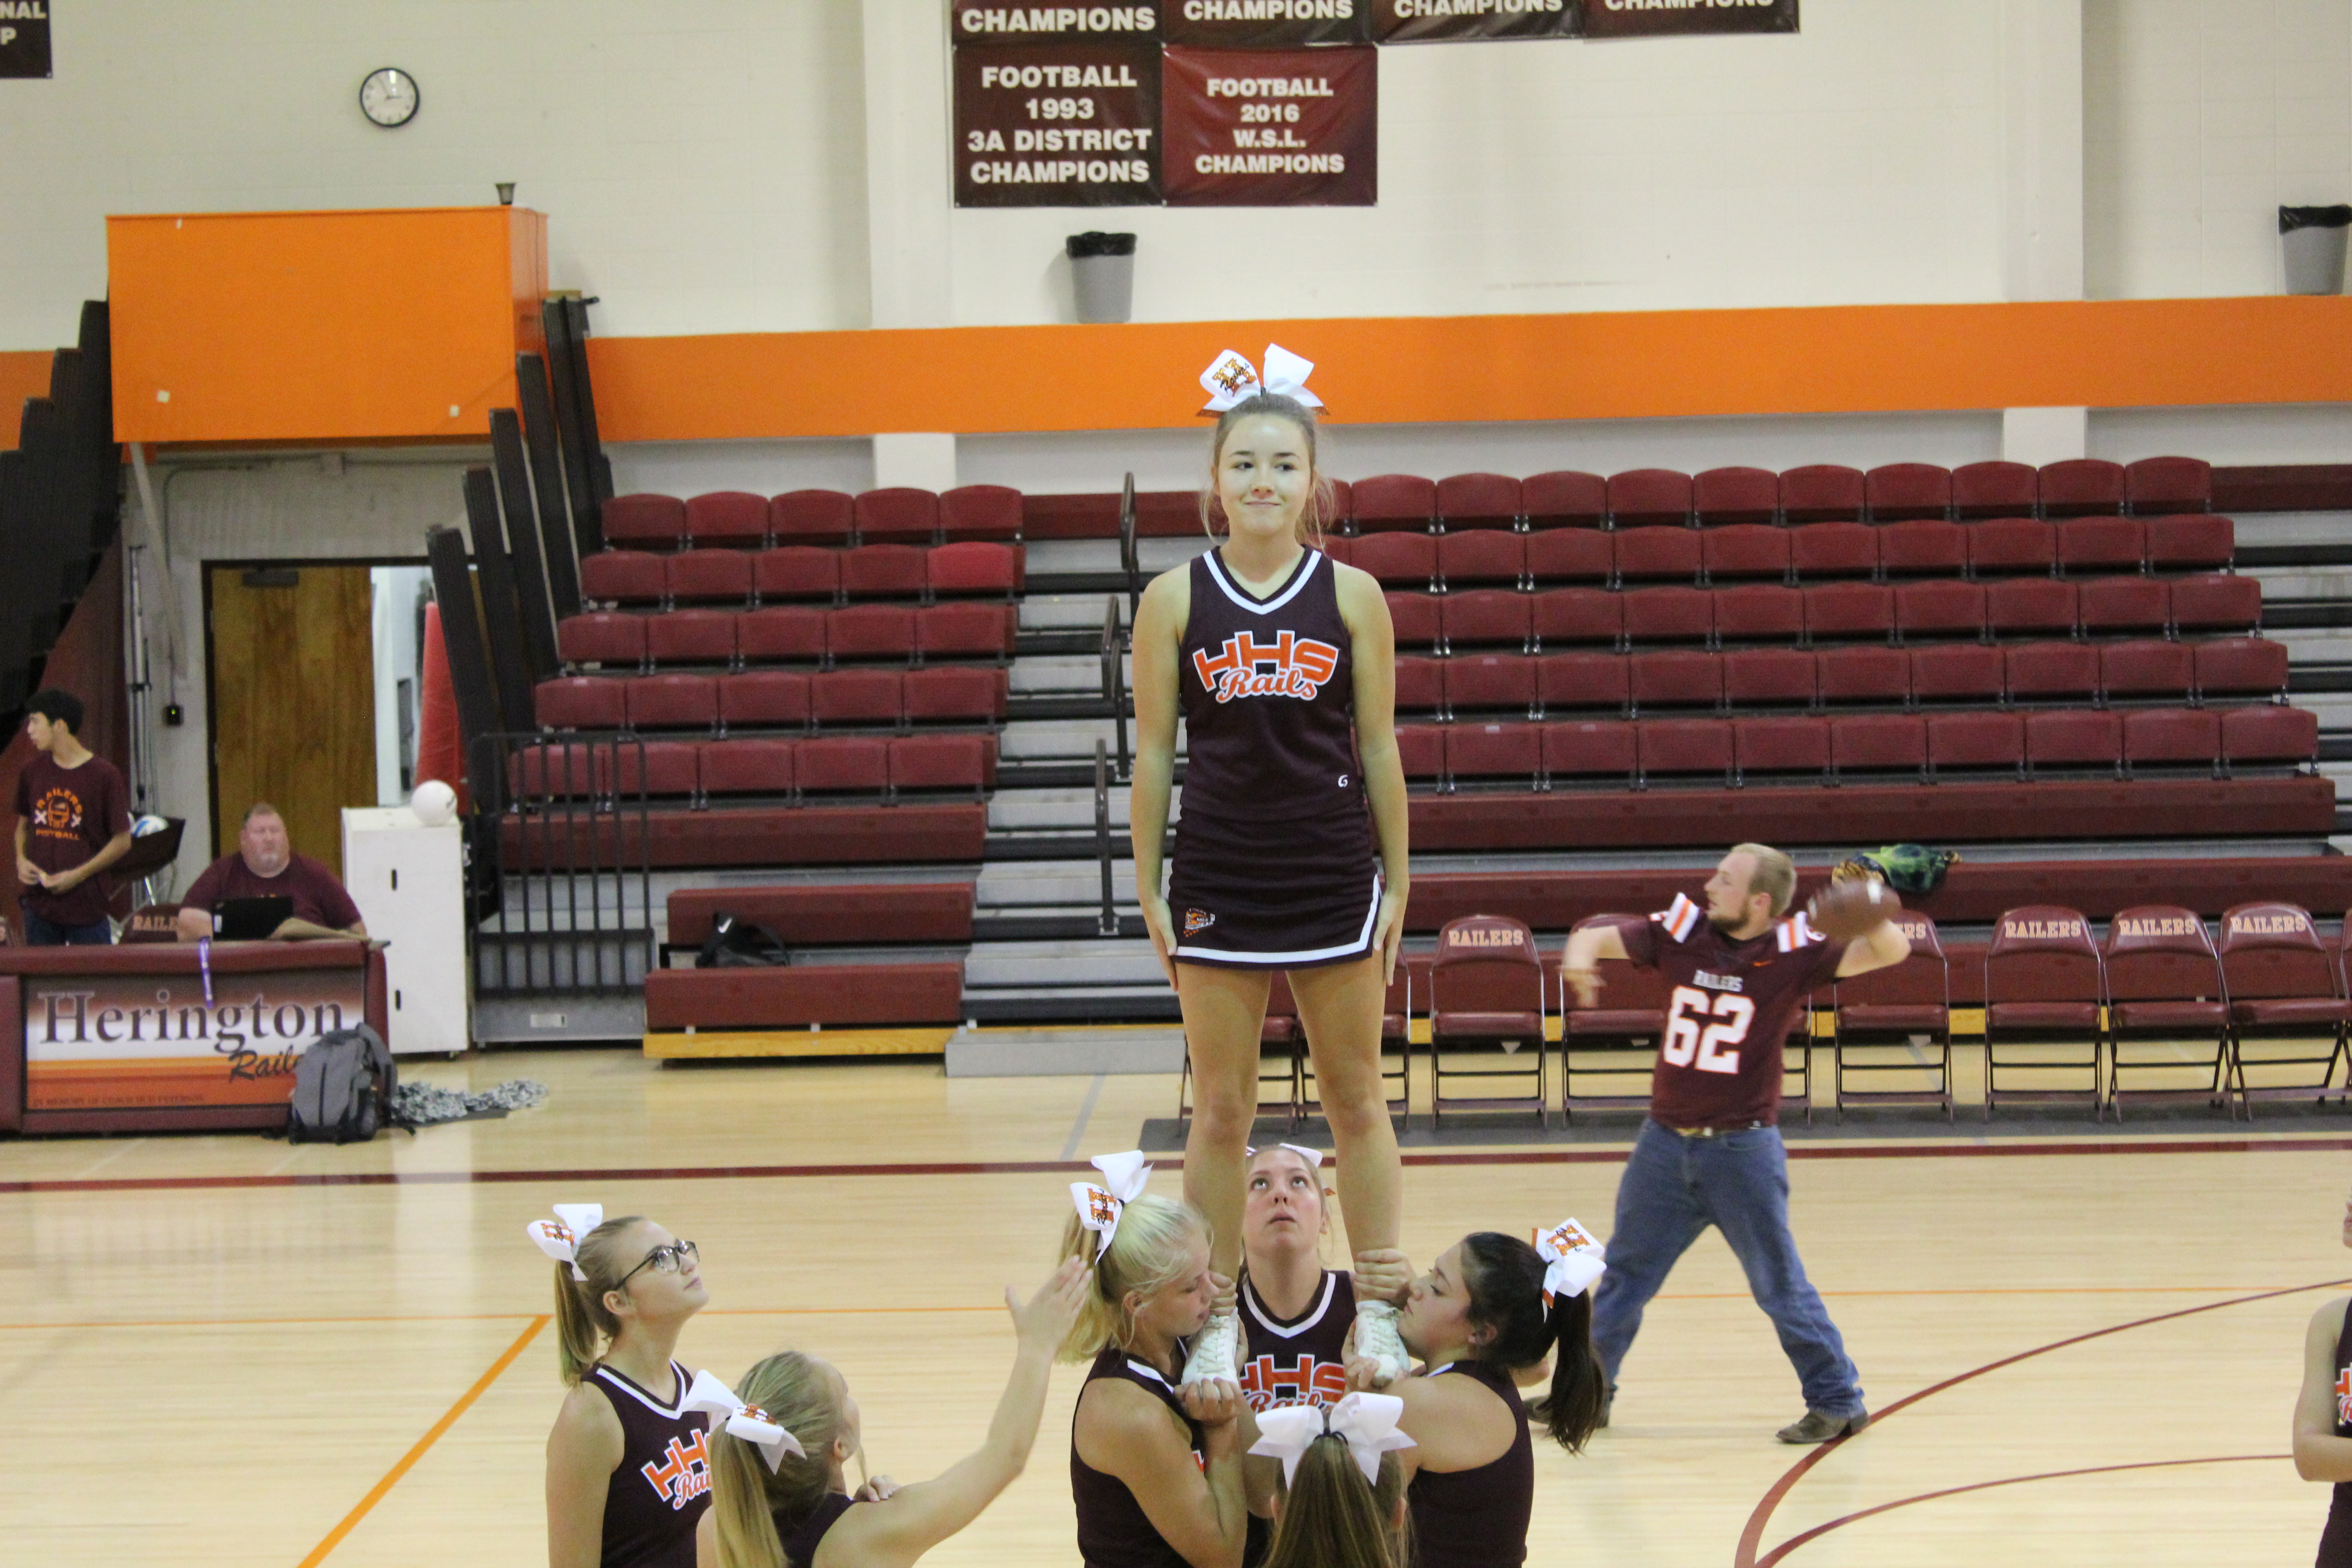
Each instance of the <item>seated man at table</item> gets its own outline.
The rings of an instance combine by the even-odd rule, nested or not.
[[[292,913],[269,934],[273,940],[366,937],[361,914],[340,881],[319,861],[292,852],[287,828],[277,808],[267,803],[256,803],[246,815],[236,852],[222,857],[201,873],[184,897],[177,921],[181,941],[196,941],[214,935],[214,910],[223,900],[278,897],[290,900]]]

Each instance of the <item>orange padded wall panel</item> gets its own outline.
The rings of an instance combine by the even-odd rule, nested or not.
[[[53,354],[46,351],[0,352],[0,450],[14,448],[18,438],[22,404],[26,399],[47,396],[49,391]]]
[[[526,208],[482,208],[110,216],[108,223],[117,437],[143,442],[352,441],[486,437],[488,410],[515,404],[514,354],[540,345],[539,301],[546,288],[545,217]]]

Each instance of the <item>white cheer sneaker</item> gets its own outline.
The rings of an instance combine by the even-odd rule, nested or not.
[[[1237,1362],[1239,1332],[1236,1314],[1229,1311],[1213,1315],[1192,1342],[1180,1383],[1182,1386],[1213,1379],[1239,1384]]]
[[[1411,1362],[1397,1327],[1398,1310],[1393,1303],[1370,1300],[1358,1302],[1354,1331],[1354,1351],[1358,1356],[1372,1358],[1378,1364],[1377,1378],[1382,1386],[1405,1373]]]

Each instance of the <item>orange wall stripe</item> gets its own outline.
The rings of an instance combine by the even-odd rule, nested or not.
[[[1257,357],[1271,340],[1318,362],[1312,384],[1339,422],[1504,421],[1979,409],[2053,405],[2108,407],[2352,401],[2352,299],[2268,297],[1496,316],[963,328],[590,340],[601,435],[614,441],[863,436],[878,431],[1013,432],[1192,426],[1199,372],[1223,347]]]
[[[53,354],[47,351],[0,351],[0,450],[13,449],[18,441],[22,404],[26,399],[48,395]]]

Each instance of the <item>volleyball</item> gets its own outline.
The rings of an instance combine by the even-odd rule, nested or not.
[[[447,784],[436,780],[428,780],[418,784],[412,795],[411,808],[422,825],[428,826],[443,826],[454,822],[457,815],[457,798],[455,793]]]

